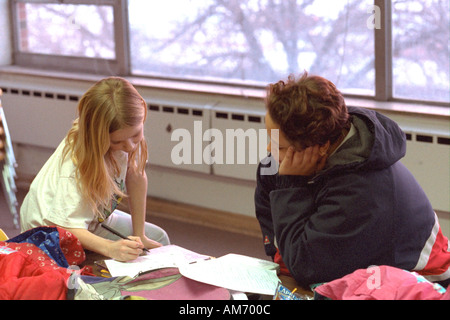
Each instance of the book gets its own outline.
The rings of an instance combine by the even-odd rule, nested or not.
[[[210,256],[200,254],[176,245],[171,244],[171,245],[164,246],[149,250],[149,252],[138,257],[137,259],[125,262],[121,262],[113,259],[104,260],[110,274],[114,277],[119,276],[125,276],[134,277],[143,272],[164,268],[173,267],[177,267],[182,264],[190,263],[195,261],[209,259]]]
[[[239,292],[254,293],[274,296],[277,286],[280,281],[277,275],[279,271],[279,265],[270,261],[232,253],[216,258],[206,255],[200,254],[173,244],[153,249],[148,253],[141,256],[134,260],[126,262],[120,262],[112,259],[104,261],[112,277],[121,276],[135,277],[142,273],[153,270],[164,268],[176,267],[184,277],[197,281]]]

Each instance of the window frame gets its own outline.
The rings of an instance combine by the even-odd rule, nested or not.
[[[391,0],[374,0],[374,5],[380,8],[380,29],[374,28],[375,62],[375,100],[380,101],[389,101],[393,100],[393,81],[392,58],[393,60],[392,51],[392,7]]]
[[[97,0],[94,2],[85,0],[11,0],[10,3],[12,31],[13,37],[13,58],[14,64],[25,67],[49,69],[59,71],[70,71],[92,73],[93,70],[106,75],[125,75],[130,73],[129,62],[128,22],[127,1],[117,0]],[[112,6],[113,10],[114,22],[115,59],[64,56],[51,54],[44,54],[25,52],[20,51],[19,42],[20,38],[18,24],[17,3],[47,4],[100,5]]]
[[[450,104],[447,102],[428,100],[423,100],[394,97],[393,69],[392,24],[392,0],[374,0],[374,5],[380,8],[380,29],[374,29],[375,61],[375,94],[374,101],[395,102],[414,104],[424,104],[433,106],[450,108]]]
[[[247,90],[265,90],[265,86],[259,86],[252,83],[247,84],[241,83],[232,83],[226,80],[220,81],[210,81],[199,79],[188,79],[178,78],[170,75],[166,77],[147,75],[133,74],[131,70],[128,12],[128,0],[98,0],[94,2],[87,0],[10,0],[13,41],[13,64],[22,67],[37,68],[55,71],[68,71],[91,74],[94,69],[97,74],[122,76],[159,81],[177,82],[180,89],[185,91],[194,86],[199,85],[203,87],[210,85],[212,90],[223,87]],[[21,2],[26,3],[40,3],[106,5],[112,6],[114,11],[114,32],[116,55],[115,59],[86,58],[32,53],[20,52],[18,44],[19,40],[16,4]],[[374,5],[380,9],[380,17],[381,28],[373,28],[374,35],[375,57],[374,70],[375,74],[374,95],[363,95],[344,93],[346,97],[391,103],[396,102],[400,103],[425,105],[449,108],[450,104],[446,102],[427,100],[422,100],[393,97],[393,72],[392,67],[393,63],[392,44],[392,5],[391,0],[374,0]]]

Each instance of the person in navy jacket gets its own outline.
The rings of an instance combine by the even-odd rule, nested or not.
[[[344,276],[356,270],[376,265],[387,265],[418,272],[432,281],[447,283],[450,278],[450,256],[448,239],[442,234],[437,217],[426,195],[411,173],[400,161],[407,151],[405,135],[396,123],[382,114],[363,108],[347,107],[342,95],[333,83],[321,77],[310,75],[305,72],[298,80],[292,74],[287,80],[268,85],[266,101],[266,127],[271,138],[268,148],[272,153],[258,165],[255,198],[256,216],[260,224],[266,253],[282,266],[282,272],[292,275],[300,285],[309,285],[330,281]],[[277,164],[278,170],[268,170],[273,163]]]

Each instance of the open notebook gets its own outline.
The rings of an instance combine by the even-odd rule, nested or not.
[[[193,280],[202,282],[240,292],[247,292],[270,295],[274,295],[279,280],[277,276],[279,269],[278,264],[269,261],[241,255],[234,254],[230,254],[217,258],[212,258],[209,256],[200,254],[175,245],[169,245],[150,250],[150,252],[134,260],[127,262],[121,262],[113,260],[106,260],[105,262],[112,276],[127,276],[134,277],[138,275],[142,272],[170,267],[177,267],[182,275]]]

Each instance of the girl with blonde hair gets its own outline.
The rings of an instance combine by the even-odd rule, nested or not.
[[[144,124],[147,114],[146,102],[128,80],[116,76],[97,81],[83,96],[78,105],[78,117],[65,138],[34,179],[21,207],[21,227],[23,231],[38,226],[57,225],[73,233],[80,241],[84,248],[121,261],[133,260],[141,253],[143,248],[153,248],[170,243],[166,232],[159,227],[145,221],[147,188],[147,178],[145,170],[147,159],[147,146],[143,132]],[[131,235],[130,240],[120,239],[102,227],[100,223],[108,225],[126,235]],[[123,197],[128,197],[130,215],[115,208]]]

